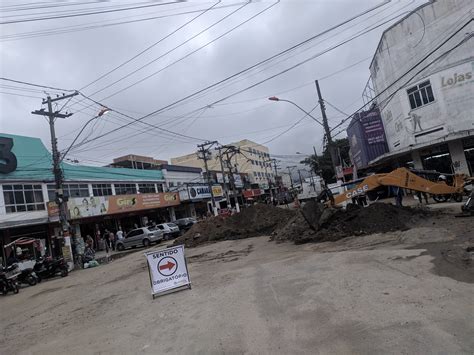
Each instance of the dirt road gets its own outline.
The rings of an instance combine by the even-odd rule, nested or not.
[[[421,227],[407,231],[345,239],[332,243],[294,245],[289,243],[277,244],[264,237],[222,242],[186,250],[193,288],[152,300],[144,255],[138,252],[100,267],[71,273],[67,278],[48,281],[34,287],[22,289],[19,294],[0,298],[2,332],[0,352],[6,354],[125,354],[138,353],[161,354],[373,354],[471,353],[474,346],[473,298],[472,269],[455,267],[455,271],[440,267],[436,246],[467,243],[443,228]],[[450,275],[439,276],[442,271]]]

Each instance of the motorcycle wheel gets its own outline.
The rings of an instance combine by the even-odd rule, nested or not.
[[[27,279],[27,283],[31,286],[33,286],[37,284],[37,279],[33,276],[29,276]]]
[[[61,269],[61,271],[60,276],[63,277],[69,276],[68,275],[68,269],[66,268],[65,268]]]
[[[463,197],[462,194],[454,194],[453,197],[454,201],[457,202],[461,202],[463,201]]]
[[[2,293],[2,295],[7,295],[8,291],[8,288],[5,286],[3,286],[1,291]]]
[[[18,294],[19,292],[19,288],[17,284],[14,284],[13,287],[13,292],[14,294]]]

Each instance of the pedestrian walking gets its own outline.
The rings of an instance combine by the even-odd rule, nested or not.
[[[116,239],[117,241],[123,239],[123,232],[121,228],[120,226],[116,234]]]

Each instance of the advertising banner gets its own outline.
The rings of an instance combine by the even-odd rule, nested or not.
[[[157,295],[171,290],[186,287],[190,289],[191,285],[184,253],[184,245],[178,246],[156,251],[145,253],[149,271],[151,291],[153,298]]]
[[[212,198],[211,197],[211,192],[208,186],[206,185],[191,185],[193,186],[188,186],[188,190],[189,196],[191,200],[204,199]]]
[[[223,195],[223,190],[221,186],[219,185],[213,185],[212,188],[212,193],[214,197],[222,197]]]
[[[70,198],[67,203],[71,219],[76,219],[97,216],[128,212],[157,208],[169,207],[179,205],[180,201],[178,193],[174,192],[168,192],[164,193],[154,193],[126,195],[110,196],[86,197],[80,198]]]

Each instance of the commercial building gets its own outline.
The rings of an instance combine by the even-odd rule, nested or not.
[[[166,192],[165,180],[161,170],[148,170],[84,166],[62,163],[64,179],[64,195],[67,199],[68,218],[75,238],[83,237],[88,234],[96,238],[107,229],[115,231],[120,227],[125,231],[152,222],[163,222],[175,219],[175,209],[180,203],[178,192]],[[0,165],[0,243],[4,244],[21,237],[32,237],[44,240],[46,245],[53,250],[58,247],[55,239],[60,236],[58,211],[55,199],[54,177],[52,171],[52,155],[39,138],[4,134],[0,134],[0,146],[2,150],[3,161]]]
[[[393,167],[410,163],[417,169],[436,170],[445,173],[457,173],[474,174],[474,41],[472,37],[474,26],[472,19],[472,0],[453,0],[451,1],[431,1],[419,7],[386,30],[383,34],[370,66],[374,94],[378,96],[376,101],[381,113],[388,151],[369,162],[368,165],[388,165]],[[433,53],[424,59],[431,51]]]
[[[232,159],[232,163],[236,173],[247,175],[250,184],[257,184],[262,188],[268,188],[269,182],[275,182],[275,177],[272,168],[270,155],[268,147],[246,139],[240,141],[228,144],[228,146],[234,146],[240,149],[241,154],[236,154]],[[198,158],[198,152],[187,154],[187,155],[171,158],[171,163],[175,165],[191,166],[200,168],[204,170],[204,164],[203,160]],[[217,149],[213,149],[209,157],[208,166],[209,170],[220,173],[221,171],[221,166]]]

